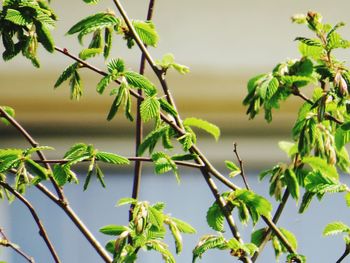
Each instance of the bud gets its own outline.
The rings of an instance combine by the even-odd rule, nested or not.
[[[301,24],[305,24],[307,22],[306,17],[307,19],[306,15],[302,14],[296,14],[292,16],[291,19],[293,23]]]

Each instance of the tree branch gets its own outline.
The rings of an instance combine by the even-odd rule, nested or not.
[[[346,244],[345,250],[341,257],[335,262],[337,263],[341,263],[350,253],[350,244]]]
[[[142,101],[141,98],[137,98],[136,128],[135,141],[135,156],[138,157],[138,150],[140,145],[142,141],[143,133],[143,127],[140,110]],[[134,173],[132,193],[132,199],[138,199],[139,191],[141,182],[142,170],[142,160],[135,160],[134,167]],[[144,53],[141,54],[141,56],[139,73],[144,76],[146,64],[146,58]],[[155,2],[155,0],[150,0],[148,10],[147,17],[147,21],[152,19]],[[131,204],[129,212],[129,221],[132,221],[132,215],[135,204]],[[142,98],[143,94],[142,89],[138,89],[138,93]]]
[[[26,260],[30,263],[35,263],[35,262],[34,258],[28,255],[24,252],[15,244],[10,241],[7,237],[3,229],[3,228],[0,227],[0,234],[2,237],[2,239],[0,239],[0,246],[3,246],[12,248],[16,253],[20,255]]]
[[[14,127],[22,134],[31,145],[33,147],[38,147],[39,145],[27,131],[12,117],[4,110],[0,107],[0,115],[4,118]],[[65,197],[63,191],[56,182],[52,176],[52,173],[49,173],[49,178],[59,198],[62,202],[66,202]],[[37,152],[36,150],[38,157],[43,161],[47,160],[44,154],[41,150],[38,150]],[[51,171],[51,167],[46,163],[45,162],[45,167],[50,171]]]
[[[39,234],[43,239],[49,250],[53,258],[56,263],[60,263],[61,262],[54,247],[53,246],[41,221],[34,208],[29,201],[18,192],[9,185],[7,183],[3,182],[0,181],[0,185],[9,191],[14,195],[28,208],[34,219],[39,229]]]
[[[250,188],[246,178],[244,169],[243,162],[238,153],[237,147],[237,143],[235,143],[233,144],[234,148],[233,150],[236,157],[239,163],[240,168],[241,172],[242,173],[240,173],[244,183],[247,189],[250,190]]]

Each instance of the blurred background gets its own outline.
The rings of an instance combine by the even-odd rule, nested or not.
[[[305,26],[291,24],[290,16],[311,10],[320,12],[326,21],[333,24],[342,21],[349,24],[349,1],[293,0],[240,1],[234,0],[207,1],[164,0],[156,2],[154,21],[160,37],[159,47],[150,49],[153,58],[159,59],[166,53],[173,53],[177,62],[189,66],[191,71],[188,75],[180,75],[175,72],[168,72],[168,80],[182,117],[196,117],[205,119],[218,125],[223,132],[219,143],[201,133],[198,146],[224,173],[223,160],[233,160],[233,142],[237,142],[252,187],[261,195],[268,195],[267,182],[258,182],[257,173],[287,159],[277,146],[279,140],[290,140],[289,132],[293,124],[300,101],[292,98],[283,105],[271,124],[267,124],[260,116],[254,120],[249,120],[241,103],[246,93],[246,84],[249,78],[272,69],[277,63],[287,58],[298,58],[296,36],[310,36]],[[69,100],[69,86],[65,84],[54,90],[53,85],[60,74],[72,61],[58,53],[50,54],[41,51],[40,55],[41,69],[33,69],[30,62],[18,57],[7,63],[0,63],[0,105],[7,105],[16,109],[16,118],[34,137],[40,144],[53,146],[57,151],[47,152],[48,158],[60,158],[71,145],[77,142],[93,143],[100,150],[132,156],[135,148],[133,144],[134,126],[119,115],[110,122],[105,121],[112,99],[107,93],[103,96],[96,94],[95,89],[100,77],[83,69],[84,95],[79,102]],[[172,175],[154,176],[151,165],[146,165],[142,183],[141,198],[152,202],[165,201],[169,212],[174,216],[186,220],[197,228],[198,234],[184,238],[184,253],[177,258],[178,262],[190,262],[192,250],[201,235],[214,232],[207,227],[205,220],[206,210],[214,202],[199,172],[188,169],[181,170],[182,183],[178,186]],[[298,215],[296,203],[290,201],[286,212],[281,219],[281,225],[295,233],[299,241],[300,252],[308,256],[310,262],[334,262],[343,252],[342,237],[322,238],[323,227],[332,220],[342,219],[349,224],[349,213],[344,211],[345,203],[340,196],[325,197],[326,206],[320,207],[316,200],[304,216]],[[131,169],[116,169],[107,166],[107,189],[103,189],[96,181],[84,194],[81,186],[67,186],[66,191],[72,206],[103,244],[108,239],[97,232],[99,228],[107,224],[127,224],[127,208],[114,208],[118,198],[130,196],[132,184]],[[28,191],[27,196],[38,210],[61,257],[63,262],[101,262],[90,249],[89,245],[61,211],[55,207],[33,188]],[[0,226],[4,227],[10,237],[39,262],[52,262],[27,210],[16,200],[10,207],[5,200],[0,205]],[[76,54],[82,49],[75,36],[64,36],[70,26],[90,14],[110,8],[117,13],[112,1],[102,0],[98,6],[87,5],[80,1],[51,1],[60,19],[54,34],[57,45]],[[127,49],[125,42],[116,36],[111,57],[124,59],[128,68],[138,71],[140,53],[137,48]],[[0,148],[15,147],[29,147],[13,128],[0,125]],[[130,0],[122,2],[131,18],[142,19],[146,16],[148,1]],[[204,256],[201,262],[233,262],[225,252],[213,251]],[[0,248],[0,260],[11,262],[24,262],[9,250]],[[141,253],[139,262],[162,262],[161,257],[153,253]],[[258,262],[273,262],[273,251],[268,247]],[[244,239],[248,242],[251,225],[242,228]],[[93,63],[104,69],[104,60],[94,58]],[[346,27],[340,31],[345,37],[350,38],[350,28]],[[349,60],[349,52],[339,52],[339,56],[345,60]],[[145,74],[156,83],[152,71]],[[241,185],[240,177],[234,182]],[[344,176],[344,182],[350,181]]]

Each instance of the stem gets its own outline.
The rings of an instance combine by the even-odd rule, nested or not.
[[[227,205],[225,200],[223,199],[219,193],[218,189],[213,180],[210,176],[207,170],[205,170],[205,167],[200,168],[200,169],[207,183],[215,198],[224,214],[224,215],[229,226],[232,234],[241,244],[245,244],[244,243],[237,228],[232,215],[228,209],[227,210]],[[240,258],[241,261],[245,263],[250,263],[252,262],[248,255],[245,253],[243,257]]]
[[[195,168],[199,168],[204,166],[199,164],[183,161],[174,161],[176,164],[181,166]],[[58,159],[54,160],[44,160],[46,161],[38,160],[32,160],[38,163],[42,163],[59,164],[64,164],[68,162],[69,162],[69,160],[61,159]],[[147,157],[125,157],[130,161],[135,161],[149,162],[153,162],[153,160],[151,158]],[[91,160],[85,160],[82,162],[88,162]]]
[[[237,143],[232,144],[234,145],[234,149],[233,150],[239,163],[240,168],[241,172],[242,173],[240,173],[244,183],[248,191],[249,189],[250,191],[250,188],[246,178],[244,169],[243,162],[238,153],[237,147]]]
[[[27,131],[12,117],[4,110],[0,107],[0,116],[3,116],[6,120],[10,122],[10,124],[18,130],[26,139],[31,145],[33,147],[38,147],[39,145]],[[66,202],[63,191],[59,186],[52,176],[52,172],[51,167],[47,164],[45,162],[45,168],[50,171],[49,176],[49,178],[57,194],[62,202]],[[47,160],[44,154],[41,150],[37,151],[38,157],[43,161]]]
[[[34,219],[39,229],[39,234],[44,240],[44,241],[48,248],[53,258],[56,263],[60,263],[61,262],[53,246],[41,221],[34,208],[29,201],[18,192],[5,182],[0,182],[0,185],[9,191],[14,195],[28,208]]]
[[[135,156],[138,157],[138,149],[142,141],[143,133],[143,128],[140,110],[142,101],[141,97],[143,96],[143,92],[139,88],[138,93],[140,97],[137,100],[136,126],[135,143]],[[134,175],[132,193],[132,199],[138,199],[139,191],[141,182],[142,170],[142,160],[135,160],[134,169]],[[142,53],[141,57],[139,73],[144,76],[146,64],[146,58],[144,53]],[[153,15],[155,0],[150,0],[148,10],[147,16],[146,20],[151,20]],[[129,222],[132,221],[132,213],[135,205],[131,204],[129,212]]]
[[[12,248],[16,253],[20,255],[26,260],[30,263],[35,263],[35,261],[33,257],[29,256],[24,252],[20,249],[8,239],[3,229],[3,228],[0,227],[0,235],[2,236],[2,240],[0,240],[0,247],[1,245],[3,246]]]
[[[350,254],[350,244],[346,244],[345,250],[341,257],[335,262],[337,263],[341,263],[343,260],[344,259]]]
[[[275,224],[277,223],[282,213],[283,209],[284,209],[290,194],[288,190],[289,189],[286,189],[282,198],[282,200],[278,207],[272,220]],[[270,239],[272,233],[272,229],[270,228],[268,228],[264,235],[264,236],[260,245],[258,251],[255,252],[252,258],[252,261],[255,262],[257,258],[264,248],[267,243]]]

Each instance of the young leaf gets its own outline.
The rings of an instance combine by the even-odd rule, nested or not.
[[[234,162],[228,161],[227,160],[225,161],[226,167],[232,172],[228,175],[231,177],[233,177],[241,173],[241,171],[236,164],[232,163]]]
[[[156,144],[160,138],[161,138],[168,128],[168,126],[164,125],[165,126],[161,126],[154,130],[152,132],[147,135],[141,144],[138,149],[138,155],[140,156],[144,153],[146,149],[149,149],[150,152],[152,152]]]
[[[154,24],[150,21],[145,21],[133,20],[132,23],[135,30],[144,44],[151,46],[156,47],[159,39],[158,33],[156,32]]]
[[[186,66],[176,63],[175,64],[175,59],[173,54],[169,53],[163,56],[162,60],[157,60],[156,63],[159,66],[166,72],[169,68],[172,68],[182,74],[185,74],[189,72],[189,68]]]
[[[223,213],[220,207],[217,203],[218,202],[214,202],[212,206],[208,209],[206,217],[208,225],[213,229],[216,231],[223,232],[224,232],[224,222],[225,218]]]
[[[137,202],[137,200],[133,198],[128,198],[128,197],[126,198],[122,198],[118,201],[117,205],[120,206],[128,204],[136,204]]]
[[[140,111],[141,117],[144,122],[147,122],[152,119],[157,119],[159,118],[160,110],[160,104],[157,98],[155,97],[147,97],[141,104]]]
[[[333,165],[328,164],[325,160],[319,157],[306,157],[304,158],[303,159],[303,163],[308,164],[314,169],[319,171],[326,176],[330,177],[330,178],[338,180],[339,178],[339,176],[336,169]]]
[[[127,71],[123,73],[123,75],[126,79],[129,85],[133,86],[133,87],[141,89],[145,91],[147,95],[152,96],[156,94],[156,89],[153,83],[148,80],[147,78],[140,74],[132,71]]]
[[[217,140],[219,139],[220,135],[220,129],[215,125],[204,120],[196,118],[187,118],[183,121],[184,125],[198,128],[202,129],[207,132],[211,134]]]
[[[55,164],[53,168],[53,177],[58,185],[61,186],[65,185],[68,180],[69,173],[68,175],[67,171],[68,167],[59,165],[60,164]]]
[[[119,235],[125,231],[128,231],[129,229],[129,228],[125,226],[115,225],[107,225],[99,229],[100,232],[106,235],[118,236]]]
[[[162,174],[167,172],[171,170],[173,171],[178,183],[180,182],[180,179],[176,163],[166,154],[162,152],[157,152],[152,154],[152,157],[151,157],[154,162],[155,166],[155,172],[158,174]]]
[[[172,217],[171,216],[171,220],[176,224],[176,226],[180,232],[189,234],[193,234],[196,233],[196,230],[189,224],[179,219]]]
[[[96,156],[96,160],[98,160],[106,163],[113,164],[123,165],[124,164],[130,164],[130,161],[126,158],[116,154],[105,152],[100,152],[102,151],[98,152],[97,152],[95,156]]]
[[[37,163],[30,159],[27,159],[26,162],[27,167],[32,171],[33,175],[37,175],[41,180],[46,180],[48,178],[48,174],[47,169],[46,169]]]
[[[226,240],[221,236],[207,235],[202,237],[196,247],[192,250],[193,256],[192,263],[195,263],[197,259],[202,257],[202,256],[207,250],[216,248],[218,249],[222,249],[226,247]]]
[[[63,72],[59,77],[56,82],[54,86],[56,88],[61,85],[64,81],[68,80],[69,78],[73,76],[74,72],[76,71],[78,67],[78,63],[75,63],[66,68]]]
[[[118,58],[119,59],[111,59],[109,63],[107,65],[108,70],[110,74],[115,74],[115,72],[119,73],[123,73],[125,70],[125,64],[123,60]]]
[[[324,228],[323,233],[324,236],[335,235],[341,233],[350,233],[350,228],[342,222],[338,221],[337,221],[335,222],[334,222],[327,224],[328,225]]]
[[[298,201],[299,197],[299,186],[298,181],[296,175],[293,170],[289,169],[286,169],[284,175],[285,182],[290,193],[293,198],[297,201]]]
[[[89,58],[94,57],[97,55],[101,54],[103,50],[100,48],[86,48],[88,49],[83,49],[79,54],[79,58],[82,58],[80,59],[85,60]]]
[[[103,94],[103,93],[106,88],[110,83],[113,79],[114,78],[110,75],[107,75],[105,76],[101,79],[97,85],[96,89],[99,94]]]
[[[2,109],[3,110],[9,115],[12,117],[16,116],[15,115],[15,110],[12,108],[8,106],[0,106]],[[6,119],[7,118],[1,117],[1,113],[0,115],[0,119],[5,125],[9,125],[10,124],[8,120]]]
[[[160,99],[159,100],[161,109],[165,111],[167,113],[175,117],[178,115],[178,114],[175,108],[164,99],[162,98]]]

